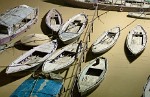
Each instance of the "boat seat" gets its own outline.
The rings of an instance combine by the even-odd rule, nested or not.
[[[80,23],[82,21],[80,20],[75,20],[74,23]]]
[[[144,35],[142,34],[134,34],[135,37],[142,37]]]
[[[76,52],[68,51],[64,51],[63,53],[66,57],[66,55],[70,57],[72,57],[76,55]]]
[[[82,23],[78,23],[77,26],[82,26],[84,24]]]
[[[75,24],[77,26],[82,26],[84,24],[80,22],[82,21],[80,20],[76,20],[72,23]]]
[[[111,37],[116,35],[116,33],[112,32],[108,32],[108,36]]]
[[[96,59],[96,63],[93,64],[93,66],[97,65],[101,62],[100,61],[99,59]]]
[[[58,17],[58,14],[55,14],[55,17]]]

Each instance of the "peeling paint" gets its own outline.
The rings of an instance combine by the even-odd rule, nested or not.
[[[31,95],[30,97],[39,97],[35,95],[33,96]]]
[[[39,91],[43,90],[44,86],[46,86],[46,84],[48,81],[49,80],[45,80],[41,85],[39,89],[37,90]]]

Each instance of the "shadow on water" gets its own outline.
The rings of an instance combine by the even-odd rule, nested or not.
[[[127,49],[126,40],[124,43],[124,51],[127,58],[130,63],[131,63],[137,59],[141,54],[142,52],[139,54],[138,55],[134,55],[130,52],[128,48]]]
[[[140,97],[144,97],[143,93]]]
[[[14,49],[22,50],[26,51],[31,49],[34,48],[30,46],[26,46],[19,41],[21,40],[18,41],[11,46],[7,45],[9,46],[5,48],[0,50],[0,54],[1,54],[6,51],[7,53],[7,49],[10,49],[11,48],[14,53]]]
[[[4,70],[0,72],[0,87],[8,84],[15,81],[28,75],[32,72],[31,71],[27,71],[29,72],[25,71],[11,74],[7,74],[5,73],[6,69],[4,69]]]
[[[14,46],[16,49],[23,50],[29,50],[33,48],[33,46],[28,46],[23,44],[19,41],[17,41]]]
[[[4,73],[6,72],[6,68],[2,71],[0,73],[0,87],[8,84],[15,81],[20,79],[32,73],[37,73],[41,72],[42,68],[41,70],[42,66],[43,65],[39,65],[37,66],[32,68],[22,71],[14,73],[8,74]]]
[[[74,88],[73,87],[72,97],[82,97],[78,90],[77,83],[76,81]]]
[[[41,29],[43,33],[43,34],[48,35],[46,36],[55,38],[56,37],[57,39],[57,35],[55,31],[54,33],[50,28],[49,29],[45,22],[45,19],[48,12],[47,12],[42,19],[41,23],[40,27],[41,25]]]

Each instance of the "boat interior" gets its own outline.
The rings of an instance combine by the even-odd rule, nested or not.
[[[108,32],[108,36],[111,38],[112,38],[117,34],[113,32],[112,32]]]
[[[30,55],[19,62],[17,63],[25,65],[29,65],[29,66],[37,62],[46,55],[48,54],[44,52],[34,51],[36,52],[32,53],[32,55]]]
[[[63,54],[64,56],[68,56],[72,57],[77,54],[75,53],[77,52],[66,51],[64,51]]]
[[[61,24],[60,23],[59,19],[58,14],[54,14],[56,15],[53,17],[51,17],[50,22],[50,24],[55,25]]]
[[[103,71],[103,70],[96,68],[89,68],[87,72],[86,71],[86,75],[95,76],[100,76]]]
[[[82,26],[84,24],[80,22],[82,21],[80,20],[76,20],[71,23],[73,24],[68,25],[68,26],[65,32],[78,33],[78,32]]]
[[[65,56],[66,57],[70,57],[70,58],[74,56],[74,52],[65,51],[60,54],[54,59],[51,59],[53,60],[48,63],[56,63],[54,62],[59,61],[59,59],[65,59]],[[66,61],[67,60],[65,60],[65,61]]]
[[[143,43],[143,36],[142,32],[134,34],[133,35],[132,39],[133,37],[132,44],[142,45]]]
[[[4,25],[0,25],[0,34],[8,34],[8,28],[5,26]]]
[[[108,34],[102,39],[101,43],[104,44],[108,44],[112,42],[115,37],[116,33],[108,32]]]

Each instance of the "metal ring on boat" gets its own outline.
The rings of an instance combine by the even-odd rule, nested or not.
[[[120,6],[120,12],[124,11],[123,10],[122,6],[121,8]]]
[[[93,7],[96,8],[97,5],[98,7],[98,3],[93,3]]]
[[[144,12],[144,9],[142,8],[141,7],[139,12]]]

